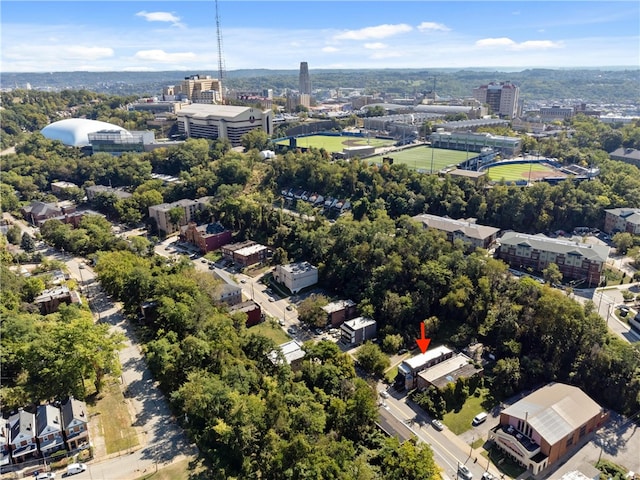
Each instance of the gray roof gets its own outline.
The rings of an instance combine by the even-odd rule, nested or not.
[[[480,225],[468,220],[455,220],[450,218],[427,214],[421,214],[411,217],[416,221],[420,222],[427,227],[447,232],[462,232],[466,237],[474,239],[484,240],[496,234],[501,229],[488,226]]]
[[[36,413],[37,436],[41,436],[46,428],[50,427],[55,430],[62,431],[60,409],[51,405],[38,405]]]
[[[622,208],[616,208],[612,209],[608,209],[604,212],[610,213],[621,218],[624,218],[626,222],[633,224],[640,224],[640,209]]]
[[[346,300],[338,300],[330,303],[322,307],[321,308],[328,314],[329,314],[348,308],[353,307],[356,305],[354,301],[348,299]]]
[[[566,240],[561,240],[547,237],[543,235],[532,235],[510,231],[505,233],[498,241],[501,245],[516,246],[527,246],[541,251],[552,252],[557,254],[576,255],[580,255],[590,260],[605,263],[608,257],[610,249],[609,246],[574,242]]]
[[[88,418],[86,404],[83,402],[72,397],[70,397],[61,407],[63,426],[65,430],[75,421],[84,423],[88,423]]]
[[[553,445],[583,425],[592,418],[602,412],[602,408],[579,388],[561,383],[552,383],[539,389],[503,410],[504,414],[527,421],[532,428],[549,444]]]

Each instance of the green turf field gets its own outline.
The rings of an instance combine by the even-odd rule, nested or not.
[[[432,149],[427,146],[422,145],[402,150],[389,152],[384,157],[390,157],[394,159],[394,164],[405,164],[410,167],[422,171],[430,172],[433,158],[433,170],[438,171],[447,167],[455,165],[463,161],[476,155],[476,154],[463,151],[449,150],[436,148]],[[375,163],[382,163],[383,155],[367,158],[367,161]]]
[[[392,146],[395,142],[392,140],[377,139],[372,137],[366,138],[361,137],[339,136],[311,135],[313,136],[301,137],[297,137],[297,146],[303,148],[323,148],[330,153],[341,152],[346,148],[356,146],[365,146],[370,145],[375,147]],[[288,145],[290,141],[286,140],[277,143],[280,145]]]
[[[534,180],[543,176],[557,176],[561,174],[558,171],[548,166],[537,163],[529,163],[525,164],[513,164],[501,165],[487,169],[489,180],[496,181],[503,179],[506,181],[529,180],[529,177]]]

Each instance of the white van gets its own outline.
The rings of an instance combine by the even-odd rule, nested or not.
[[[472,425],[475,426],[479,425],[487,420],[488,416],[489,415],[485,412],[481,412],[475,416],[472,422]]]
[[[72,475],[81,473],[87,470],[87,468],[86,464],[80,463],[74,463],[67,466],[66,475]]]

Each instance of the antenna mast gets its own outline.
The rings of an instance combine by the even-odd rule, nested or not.
[[[221,104],[224,104],[225,102],[223,95],[223,86],[224,68],[224,64],[222,44],[222,35],[220,25],[220,18],[218,5],[218,1],[215,0],[216,18],[217,41],[218,55],[218,76],[220,92],[219,91]]]

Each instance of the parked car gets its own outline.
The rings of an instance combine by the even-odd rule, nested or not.
[[[283,319],[279,319],[278,322],[280,326],[284,326],[285,324],[285,320]]]
[[[441,421],[437,419],[433,419],[431,422],[431,424],[436,430],[441,431],[444,429],[444,425]]]
[[[383,390],[384,391],[380,391],[379,394],[382,398],[387,399],[389,396],[388,392]]]
[[[294,326],[292,326],[288,328],[287,331],[289,334],[294,335],[297,333],[297,328]]]
[[[66,476],[78,474],[83,472],[87,470],[87,465],[83,463],[74,463],[69,465],[68,464],[66,471]]]
[[[56,474],[52,472],[46,472],[42,473],[39,473],[35,478],[35,480],[52,480],[56,478]]]
[[[486,412],[482,412],[478,414],[473,418],[472,425],[475,426],[479,425],[486,421],[488,417],[488,415]]]
[[[469,469],[464,465],[459,465],[458,470],[458,475],[465,480],[472,480],[473,476]]]
[[[490,473],[488,472],[484,472],[482,476],[482,480],[495,480],[496,477]]]

